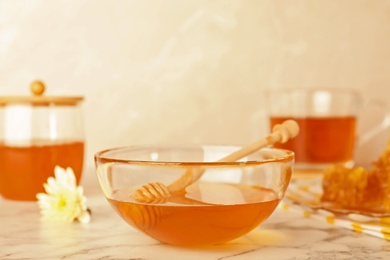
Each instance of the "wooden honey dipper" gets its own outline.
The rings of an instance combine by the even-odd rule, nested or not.
[[[177,180],[167,186],[159,182],[149,183],[137,189],[131,196],[133,198],[139,202],[146,203],[162,203],[166,202],[172,193],[184,190],[188,186],[195,182],[203,175],[203,169],[190,169]],[[284,143],[298,135],[299,131],[299,127],[296,121],[292,120],[285,120],[282,124],[278,124],[273,127],[271,134],[260,140],[242,148],[222,158],[217,162],[227,162],[236,161],[266,146],[271,145],[277,142]]]

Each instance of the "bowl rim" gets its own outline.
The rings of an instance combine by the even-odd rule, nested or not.
[[[209,144],[201,145],[168,145],[160,144],[158,145],[135,145],[115,147],[102,150],[95,153],[94,158],[95,164],[107,163],[111,163],[134,164],[152,166],[167,166],[171,167],[176,166],[182,167],[189,166],[218,167],[218,166],[225,167],[227,166],[232,167],[241,167],[245,166],[266,164],[270,163],[279,162],[294,162],[295,158],[295,153],[290,150],[271,147],[267,147],[259,149],[258,151],[264,150],[284,152],[285,156],[268,159],[256,160],[224,162],[214,161],[163,161],[142,160],[122,159],[118,159],[113,156],[104,156],[104,154],[109,152],[130,149],[143,149],[156,147],[163,148],[184,148],[207,147],[207,146],[223,148],[238,148],[243,147],[238,145],[207,145]]]

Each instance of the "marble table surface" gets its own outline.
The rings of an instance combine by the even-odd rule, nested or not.
[[[240,260],[261,259],[390,259],[390,242],[383,239],[355,232],[309,218],[305,218],[300,212],[278,208],[269,219],[256,229],[245,236],[225,244],[201,247],[177,247],[163,244],[148,237],[126,224],[111,208],[101,193],[94,175],[93,171],[88,171],[82,182],[88,201],[88,206],[92,211],[92,220],[89,224],[75,223],[45,223],[40,221],[40,214],[36,202],[16,202],[0,198],[0,259],[124,259],[143,260],[166,259],[201,259],[205,260],[224,259]]]

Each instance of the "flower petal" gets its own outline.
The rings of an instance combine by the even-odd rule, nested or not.
[[[91,219],[91,216],[88,210],[86,210],[81,213],[83,214],[79,214],[81,215],[77,217],[77,220],[82,223],[89,223]]]
[[[49,221],[71,222],[77,220],[83,223],[89,222],[91,217],[86,205],[86,198],[83,194],[83,188],[76,185],[76,179],[73,170],[69,166],[66,170],[56,165],[55,170],[55,177],[49,177],[44,186],[46,193],[38,193],[36,196],[40,210],[41,210],[42,220]]]

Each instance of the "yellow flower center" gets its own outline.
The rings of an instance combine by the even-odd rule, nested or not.
[[[57,206],[57,207],[60,211],[61,209],[66,207],[67,203],[66,198],[63,196],[61,196],[58,201]]]

